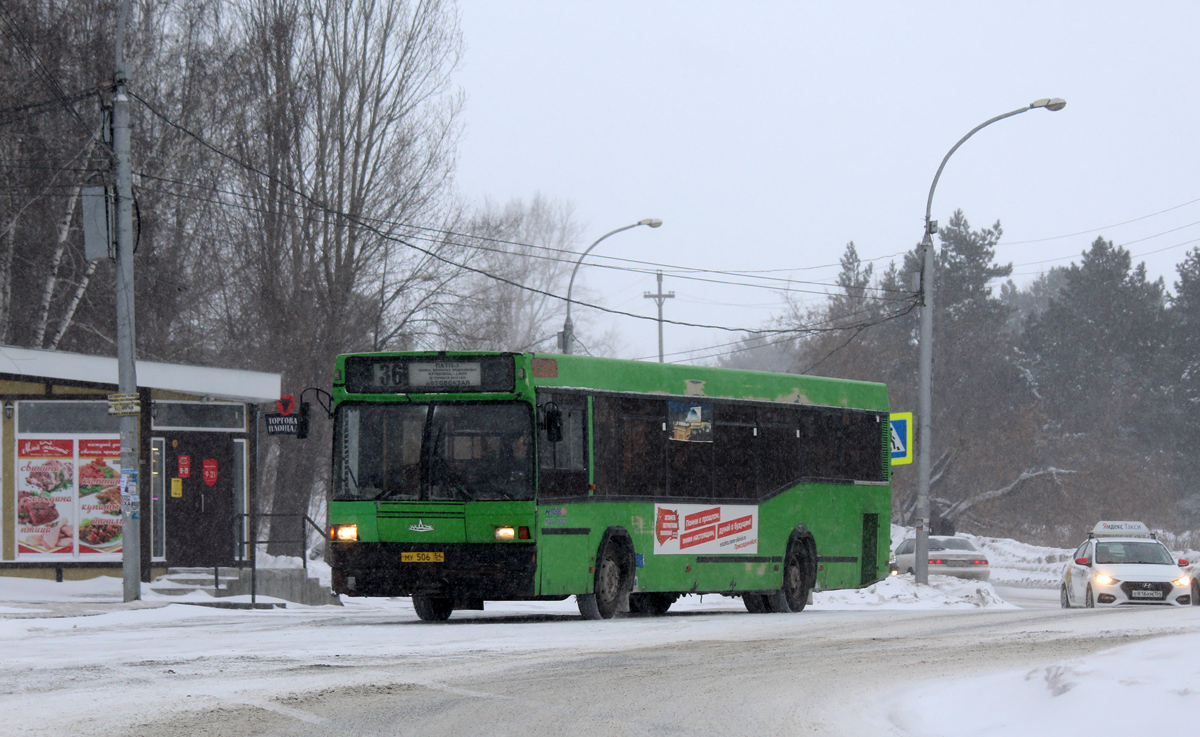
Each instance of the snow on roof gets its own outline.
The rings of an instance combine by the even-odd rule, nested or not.
[[[174,364],[137,360],[136,365],[137,385],[143,387],[245,402],[268,402],[279,398],[281,391],[281,375],[273,373]],[[35,381],[53,379],[118,385],[118,363],[116,358],[64,352],[0,346],[0,373],[25,377]]]

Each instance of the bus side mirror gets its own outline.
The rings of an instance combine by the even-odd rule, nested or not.
[[[544,423],[545,427],[546,439],[551,443],[557,443],[563,441],[563,427],[562,412],[555,403],[551,402],[545,405],[545,418]]]

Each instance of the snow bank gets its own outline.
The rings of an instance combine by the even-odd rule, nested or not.
[[[119,578],[102,576],[84,580],[56,582],[52,580],[27,578],[12,576],[0,576],[0,601],[11,603],[26,602],[43,603],[56,602],[109,603],[121,602],[123,595],[123,582]]]
[[[948,576],[930,575],[930,585],[923,586],[916,584],[911,575],[899,575],[890,577],[864,589],[820,592],[814,594],[813,608],[819,610],[888,609],[935,609],[939,610],[991,608],[1012,609],[1017,608],[999,597],[990,583],[953,578]]]
[[[1064,568],[1070,560],[1074,549],[1064,549],[1032,545],[1009,539],[977,536],[968,534],[960,534],[985,552],[991,571],[991,581],[1000,585],[1039,588],[1059,588]]]
[[[953,681],[938,681],[890,694],[884,702],[885,720],[902,734],[966,737],[1001,734],[1028,737],[1058,737],[1065,734],[1142,734],[1151,722],[1153,732],[1193,733],[1200,708],[1200,661],[1194,654],[1200,651],[1200,633],[1158,638],[1039,668]]]
[[[255,563],[258,569],[275,569],[298,568],[304,567],[302,559],[297,556],[275,556],[261,552],[258,552]],[[309,577],[318,579],[322,586],[331,586],[331,567],[323,560],[319,559],[313,560],[309,559],[307,567]]]
[[[979,536],[963,533],[958,536],[969,540],[985,554],[989,562],[992,583],[1007,586],[1033,588],[1058,588],[1064,568],[1074,550],[1032,545],[1010,539]],[[893,552],[903,540],[915,535],[914,528],[892,525],[891,548]]]

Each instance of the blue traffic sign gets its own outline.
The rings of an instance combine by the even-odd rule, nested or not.
[[[891,465],[898,465],[911,464],[913,460],[913,413],[894,413],[890,415],[891,434]]]

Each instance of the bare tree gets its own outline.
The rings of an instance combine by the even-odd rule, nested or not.
[[[230,171],[245,216],[228,220],[228,245],[219,265],[222,291],[210,305],[212,321],[223,326],[224,355],[230,360],[282,372],[288,390],[327,386],[334,358],[339,353],[398,345],[423,331],[418,325],[456,271],[443,255],[456,246],[418,226],[438,227],[444,216],[459,127],[456,121],[462,98],[449,81],[462,53],[457,11],[450,3],[434,0],[408,2],[285,0],[254,0],[240,15],[241,97],[229,100],[235,121],[228,140],[240,159],[250,165]],[[281,444],[276,475],[261,482],[274,488],[273,512],[305,513],[315,479],[321,489],[328,474],[328,459],[313,449],[329,447],[320,436],[303,444]]]
[[[466,221],[465,230],[474,237],[465,240],[472,266],[504,280],[498,280],[479,273],[468,274],[457,286],[459,297],[453,309],[442,311],[440,328],[445,346],[459,349],[525,351],[550,348],[564,317],[567,280],[576,261],[575,251],[582,231],[569,204],[555,203],[536,193],[529,202],[513,199],[502,207],[489,201]]]

